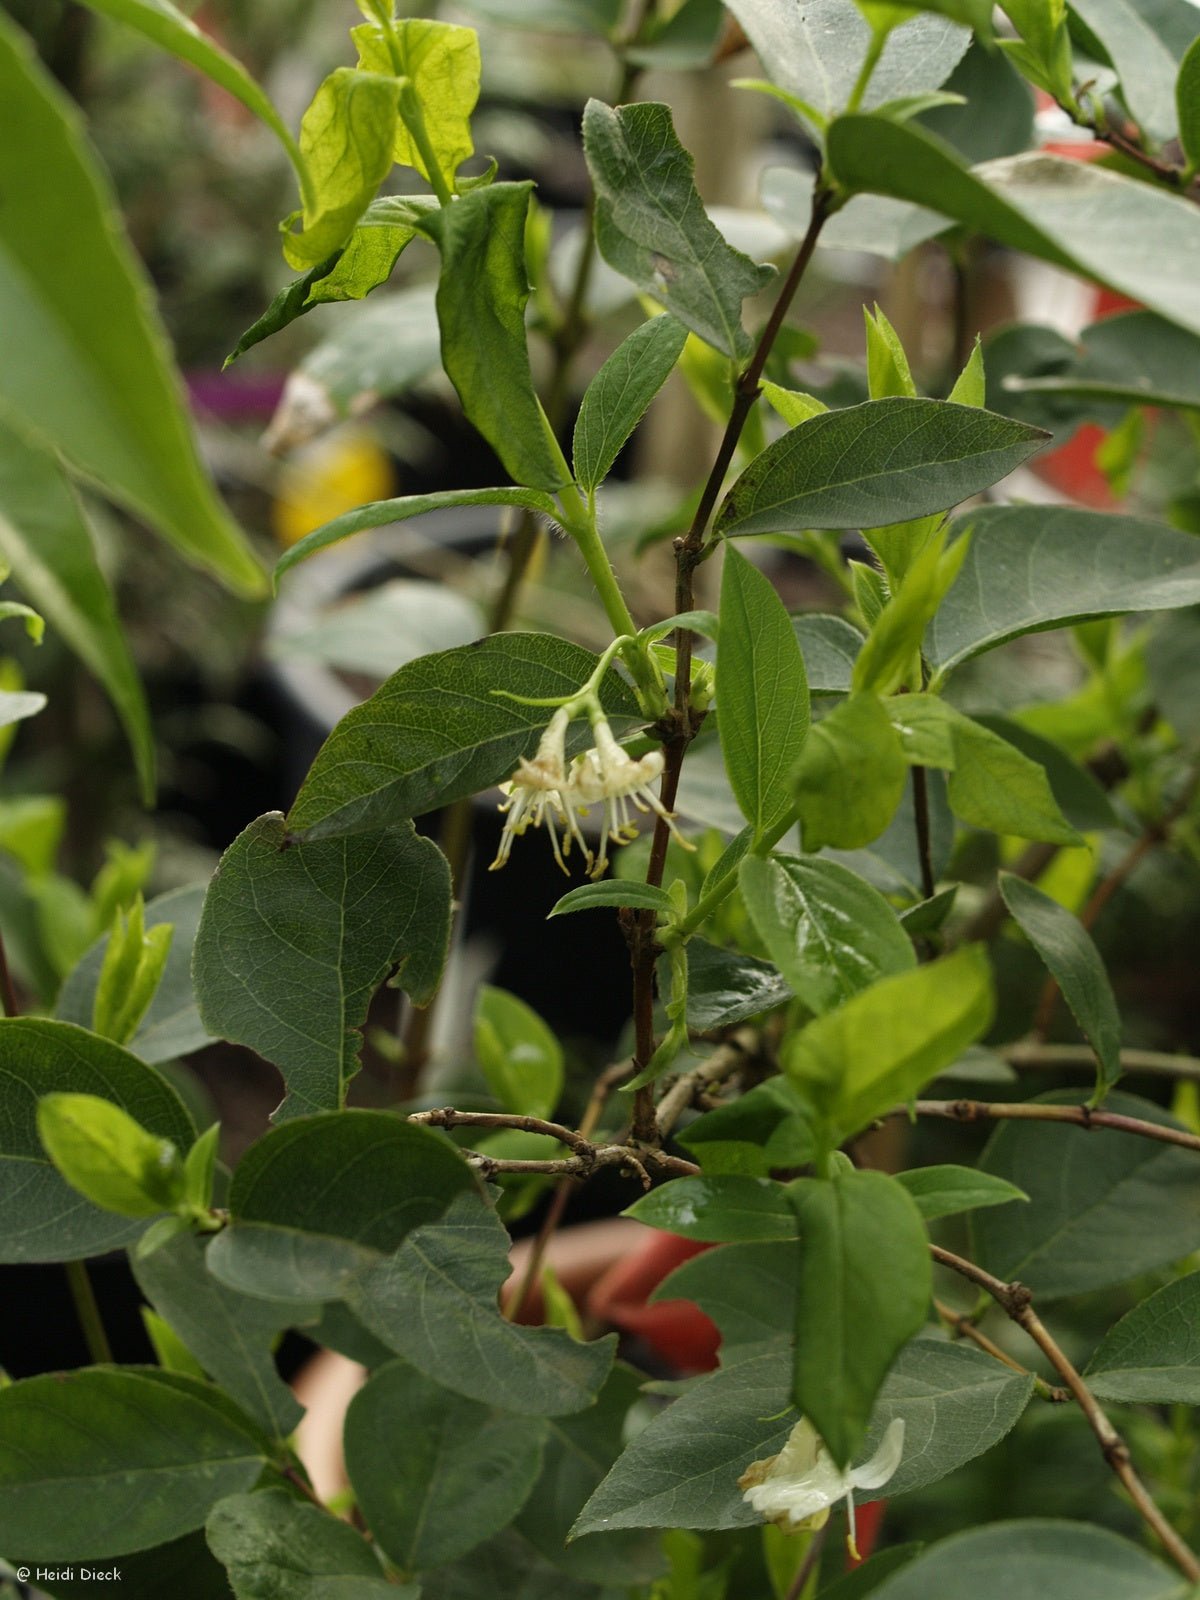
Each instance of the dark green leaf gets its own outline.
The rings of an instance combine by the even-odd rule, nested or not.
[[[722,751],[730,784],[756,837],[762,838],[793,809],[791,778],[810,728],[810,702],[805,668],[792,623],[771,582],[736,551],[727,550],[721,586],[719,646],[716,671],[716,692],[721,723]]]
[[[1087,930],[1073,914],[1036,887],[1012,873],[1000,873],[999,886],[1006,905],[1055,978],[1070,1009],[1097,1056],[1098,1068],[1096,1103],[1121,1076],[1121,1023],[1112,989],[1101,957]]]
[[[383,1575],[379,1561],[364,1538],[346,1522],[282,1489],[272,1488],[255,1493],[233,1495],[220,1501],[207,1518],[208,1545],[227,1568],[238,1600],[332,1600],[420,1600],[416,1586],[394,1587]]]
[[[596,1584],[568,1577],[560,1567],[549,1562],[527,1537],[512,1527],[479,1547],[467,1560],[421,1574],[421,1600],[493,1600],[502,1593],[508,1600],[608,1600]]]
[[[369,700],[342,719],[319,752],[287,819],[291,828],[318,837],[379,828],[482,790],[511,776],[522,756],[532,756],[549,715],[544,707],[523,705],[491,691],[502,690],[535,700],[574,694],[596,668],[596,655],[551,635],[510,633],[421,658],[400,669]],[[618,738],[638,720],[636,702],[623,681],[611,670],[601,684],[601,698]],[[568,756],[591,745],[590,725],[584,719],[568,742]]]
[[[754,459],[730,490],[718,514],[716,528],[728,536],[823,528],[876,527],[950,508],[1006,476],[1044,445],[1046,436],[1037,430],[972,406],[920,398],[894,397],[819,414],[793,428]]]
[[[881,117],[857,116],[842,117],[829,133],[828,151],[836,176],[849,187],[919,202],[1008,246],[1101,281],[1194,332],[1200,332],[1200,286],[1186,265],[1200,248],[1200,215],[1177,197],[1088,163],[1038,153],[1006,158],[969,170],[955,152],[913,126],[893,123]]]
[[[926,1322],[931,1291],[930,1257],[924,1224],[913,1200],[899,1184],[882,1173],[858,1170],[839,1174],[835,1180],[801,1179],[789,1188],[800,1231],[798,1294],[793,1400],[812,1423],[839,1464],[850,1463],[865,1437],[877,1395],[900,1349]]]
[[[155,1070],[125,1050],[72,1024],[41,1019],[0,1020],[0,1076],[5,1114],[0,1123],[0,1259],[11,1262],[65,1260],[100,1254],[134,1241],[146,1224],[99,1210],[69,1186],[50,1163],[37,1134],[36,1115],[39,1096],[53,1092],[101,1095],[159,1138],[170,1140],[181,1153],[191,1146],[195,1135],[188,1114],[173,1088]]]
[[[916,965],[912,946],[890,905],[879,892],[845,866],[818,858],[775,855],[766,858],[748,857],[739,868],[740,887],[755,928],[786,981],[810,1009],[818,1013],[832,1009],[885,975],[904,971]]]
[[[719,42],[725,21],[725,11],[721,0],[683,0],[678,9],[664,20],[653,23],[646,31],[646,42],[626,50],[626,59],[640,67],[672,71],[683,71],[708,65]]]
[[[828,844],[852,850],[869,843],[885,831],[900,804],[908,777],[903,750],[882,702],[872,694],[858,694],[847,699],[813,727],[795,769],[796,801],[805,851],[816,852]]]
[[[596,195],[595,231],[598,248],[607,264],[661,304],[683,324],[726,355],[736,357],[749,351],[749,341],[741,322],[743,300],[759,292],[773,275],[773,268],[758,265],[726,243],[706,213],[694,184],[692,159],[675,136],[669,106],[645,102],[613,109],[594,99],[585,108],[583,126],[586,155]]]
[[[527,348],[524,311],[529,292],[524,240],[531,183],[503,183],[472,191],[426,217],[422,229],[437,245],[442,257],[437,302],[443,364],[472,423],[478,428],[517,483],[543,489],[559,488],[566,476],[562,460],[551,447],[549,432],[534,391]]]
[[[776,1076],[737,1096],[734,1100],[700,1116],[678,1135],[680,1142],[692,1151],[708,1175],[731,1174],[763,1178],[775,1169],[803,1167],[813,1160],[815,1152],[807,1105],[787,1079]]]
[[[1007,1281],[1020,1280],[1043,1301],[1118,1284],[1200,1249],[1200,1197],[1194,1153],[1109,1129],[1089,1134],[1074,1126],[1030,1121],[1001,1124],[988,1142],[980,1166],[1014,1183],[1031,1197],[1028,1205],[998,1207],[972,1216],[973,1259]],[[1161,1108],[1118,1091],[1108,1098],[1105,1109],[1177,1127]],[[1079,1103],[1067,1092],[1038,1097],[1051,1104]]]
[[[841,617],[814,613],[795,613],[792,619],[805,664],[811,694],[844,694],[850,692],[854,663],[863,643],[863,635]]]
[[[658,1187],[628,1207],[624,1213],[650,1226],[683,1237],[718,1243],[796,1238],[796,1221],[782,1185],[768,1178],[732,1175],[711,1177],[681,1177]]]
[[[1188,161],[1194,166],[1200,162],[1200,36],[1191,44],[1180,65],[1175,94],[1180,141]]]
[[[721,949],[695,937],[688,944],[689,977],[687,1015],[689,1026],[699,1030],[727,1027],[775,1007],[792,997],[792,991],[773,965],[731,950]]]
[[[1200,624],[1200,611],[1190,610],[1173,614],[1161,619],[1146,643],[1145,660],[1152,694],[1160,713],[1186,745],[1193,745],[1200,740]]]
[[[599,908],[633,908],[653,910],[660,915],[669,916],[673,910],[673,904],[666,891],[657,886],[636,880],[608,880],[584,885],[570,891],[557,902],[549,914],[550,917]]]
[[[886,1579],[915,1559],[923,1547],[920,1543],[911,1543],[890,1547],[869,1558],[822,1591],[821,1600],[863,1600],[875,1594]]]
[[[1193,1405],[1200,1403],[1200,1273],[1194,1273],[1170,1283],[1132,1309],[1110,1330],[1085,1368],[1089,1387],[1101,1398],[1130,1403],[1178,1403]]]
[[[906,933],[912,938],[938,932],[945,922],[956,900],[958,885],[955,884],[912,906],[899,914],[899,922]]]
[[[1200,338],[1147,311],[1129,311],[1103,320],[1081,331],[1076,346],[1047,328],[1024,324],[1004,330],[995,340],[996,361],[989,341],[988,371],[989,389],[1001,409],[1036,423],[1042,411],[1057,430],[1075,426],[1084,417],[1111,424],[1119,420],[1121,406],[1162,405],[1191,409],[1200,409]],[[998,382],[993,384],[994,365]]]
[[[507,1111],[548,1118],[557,1104],[562,1090],[564,1069],[562,1048],[557,1038],[541,1017],[517,997],[490,985],[481,986],[474,1017],[474,1039],[476,1058],[492,1093]]]
[[[1153,148],[1173,139],[1179,132],[1175,111],[1176,59],[1147,20],[1129,0],[1070,0],[1071,9],[1100,43],[1118,75],[1124,103]]]
[[[618,454],[678,361],[687,337],[687,329],[671,315],[653,317],[636,329],[604,363],[584,394],[574,431],[573,462],[577,481],[590,493],[606,478]]]
[[[0,410],[21,433],[62,453],[68,464],[152,524],[185,555],[243,593],[262,593],[264,576],[217,497],[199,459],[161,325],[153,310],[148,280],[120,226],[110,184],[82,138],[78,111],[35,59],[32,46],[11,22],[0,18],[0,94],[9,127],[20,132],[0,145],[0,187],[5,197],[0,232],[0,318],[5,328],[5,355],[0,370]]]
[[[734,1245],[703,1252],[680,1266],[655,1289],[651,1298],[654,1303],[679,1299],[691,1301],[716,1323],[722,1335],[721,1362],[726,1368],[770,1342],[777,1347],[783,1385],[787,1385],[787,1344],[794,1332],[799,1261],[794,1241]]]
[[[972,164],[998,157],[1018,154],[1034,143],[1034,96],[1030,85],[1014,70],[1005,53],[974,41],[944,84],[945,90],[963,95],[966,105],[942,106],[920,114],[920,125],[958,150]]]
[[[921,1214],[927,1220],[1029,1198],[1020,1189],[993,1174],[953,1164],[917,1168],[899,1173],[896,1178],[913,1198]]]
[[[202,1021],[213,1035],[250,1046],[278,1066],[288,1090],[276,1119],[341,1106],[348,1081],[357,1073],[360,1033],[373,992],[399,962],[397,981],[419,1003],[427,1002],[436,988],[449,943],[450,879],[445,857],[410,825],[342,839],[290,839],[282,816],[275,812],[253,822],[226,852],[208,893],[196,938],[193,973]]]
[[[147,1254],[134,1254],[132,1268],[142,1292],[201,1366],[243,1409],[276,1437],[287,1437],[304,1413],[275,1368],[273,1345],[279,1332],[306,1317],[294,1304],[275,1303],[235,1292],[210,1275],[205,1262],[205,1240],[189,1232],[179,1234]]]
[[[541,1471],[546,1424],[489,1407],[445,1390],[405,1362],[396,1360],[378,1369],[351,1402],[345,1425],[346,1467],[361,1513],[384,1551],[402,1570],[417,1571],[458,1559],[509,1524],[522,1507]]]
[[[219,1392],[192,1379],[151,1369],[94,1368],[31,1378],[0,1390],[0,1546],[15,1560],[66,1562],[95,1560],[155,1546],[198,1528],[218,1499],[250,1488],[264,1468],[264,1443]]]

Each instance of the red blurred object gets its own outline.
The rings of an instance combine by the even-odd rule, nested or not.
[[[657,1231],[644,1244],[608,1269],[589,1289],[585,1306],[589,1316],[642,1339],[664,1360],[683,1373],[708,1372],[716,1367],[721,1335],[713,1322],[694,1303],[684,1300],[668,1300],[649,1303],[650,1294],[676,1267],[712,1246]]]

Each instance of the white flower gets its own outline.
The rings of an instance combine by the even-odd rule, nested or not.
[[[545,822],[550,836],[555,859],[564,872],[568,871],[563,858],[575,838],[590,862],[591,855],[580,831],[568,785],[565,752],[565,738],[570,719],[567,707],[557,709],[542,736],[533,760],[522,759],[511,781],[501,786],[507,796],[499,808],[506,818],[496,857],[489,870],[498,870],[508,861],[514,839],[524,834],[528,826],[539,827]],[[563,845],[560,849],[558,829],[561,825],[564,833]]]
[[[751,1464],[739,1480],[744,1499],[765,1519],[790,1532],[823,1527],[833,1505],[845,1497],[849,1523],[848,1544],[856,1559],[854,1491],[879,1489],[896,1473],[902,1454],[905,1426],[902,1418],[891,1421],[875,1454],[863,1465],[845,1470],[838,1467],[811,1423],[803,1417],[793,1430],[779,1455]]]
[[[636,837],[639,829],[630,812],[631,804],[643,813],[652,812],[665,821],[677,840],[687,848],[694,848],[678,834],[671,815],[650,786],[662,776],[665,758],[660,750],[651,750],[638,759],[631,758],[616,740],[602,715],[593,722],[594,747],[573,761],[564,798],[566,804],[577,806],[583,815],[589,806],[602,803],[604,807],[599,855],[589,858],[591,877],[601,877],[608,864],[607,843],[626,844]]]

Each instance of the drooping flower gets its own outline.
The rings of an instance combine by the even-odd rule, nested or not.
[[[901,1462],[905,1426],[902,1418],[891,1421],[876,1452],[862,1466],[839,1469],[813,1425],[803,1417],[794,1427],[782,1451],[774,1457],[752,1463],[738,1481],[745,1499],[761,1516],[790,1533],[823,1527],[835,1502],[846,1498],[849,1527],[848,1544],[856,1560],[854,1491],[879,1489],[891,1479]]]
[[[589,853],[590,875],[598,879],[608,865],[608,843],[627,844],[637,836],[638,828],[629,807],[662,817],[679,843],[689,849],[693,848],[677,831],[672,814],[664,807],[651,785],[661,777],[665,760],[661,750],[651,750],[638,759],[631,757],[616,740],[607,721],[602,715],[593,719],[594,747],[575,759],[568,778],[565,801],[586,815],[588,807],[603,803],[600,848],[594,859]]]
[[[565,750],[565,739],[570,717],[567,707],[560,707],[551,717],[532,760],[522,759],[512,779],[501,787],[507,796],[498,809],[506,816],[496,857],[489,870],[501,869],[509,859],[513,842],[529,828],[546,824],[556,862],[567,873],[564,855],[569,853],[572,840],[577,840],[590,863],[591,855],[580,830],[568,784]],[[560,848],[559,827],[563,829],[563,842]]]

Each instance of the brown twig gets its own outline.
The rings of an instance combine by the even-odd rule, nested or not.
[[[663,1177],[694,1176],[701,1172],[699,1166],[687,1160],[621,1144],[589,1145],[568,1157],[544,1159],[518,1159],[498,1158],[472,1151],[464,1152],[469,1162],[483,1177],[490,1178],[502,1174],[533,1175],[542,1174],[573,1178],[586,1178],[607,1167],[627,1168],[638,1176],[644,1189],[649,1190],[653,1184],[653,1174]]]
[[[740,1069],[759,1047],[759,1036],[754,1028],[741,1028],[696,1068],[682,1075],[667,1089],[658,1105],[656,1115],[656,1130],[659,1141],[665,1142],[683,1113],[708,1091]]]
[[[786,1600],[802,1600],[809,1583],[820,1562],[828,1533],[828,1523],[814,1533],[806,1553],[788,1590]]]
[[[1007,1063],[1018,1070],[1053,1071],[1078,1068],[1095,1073],[1095,1054],[1089,1045],[1049,1044],[1029,1039],[997,1051]],[[1200,1058],[1166,1052],[1126,1048],[1119,1053],[1123,1072],[1141,1072],[1200,1082]]]
[[[1200,1582],[1200,1562],[1161,1513],[1133,1466],[1128,1447],[1072,1363],[1034,1312],[1031,1292],[1019,1282],[1006,1283],[975,1264],[936,1245],[930,1246],[933,1259],[988,1293],[1005,1312],[1035,1342],[1080,1407],[1109,1466],[1122,1483],[1141,1516],[1191,1583]]]
[[[1144,1137],[1155,1141],[1200,1151],[1200,1136],[1175,1127],[1083,1105],[1057,1105],[1040,1102],[984,1102],[967,1099],[951,1100],[917,1100],[914,1106],[917,1115],[940,1117],[962,1123],[997,1120],[1014,1120],[1070,1124],[1086,1131],[1105,1129]],[[903,1106],[894,1109],[888,1116],[908,1116],[909,1107]]]
[[[452,1107],[445,1107],[410,1114],[408,1120],[450,1131],[457,1127],[468,1127],[515,1130],[552,1137],[565,1145],[577,1154],[585,1154],[593,1148],[587,1137],[564,1125],[534,1116],[513,1113],[462,1111]]]
[[[973,1342],[983,1351],[1018,1374],[1033,1378],[1036,1387],[1043,1397],[1056,1403],[1064,1402],[1072,1398],[1068,1390],[1050,1385],[1011,1356],[979,1329],[970,1316],[956,1311],[950,1306],[935,1297],[932,1303],[938,1315],[956,1334]]]

